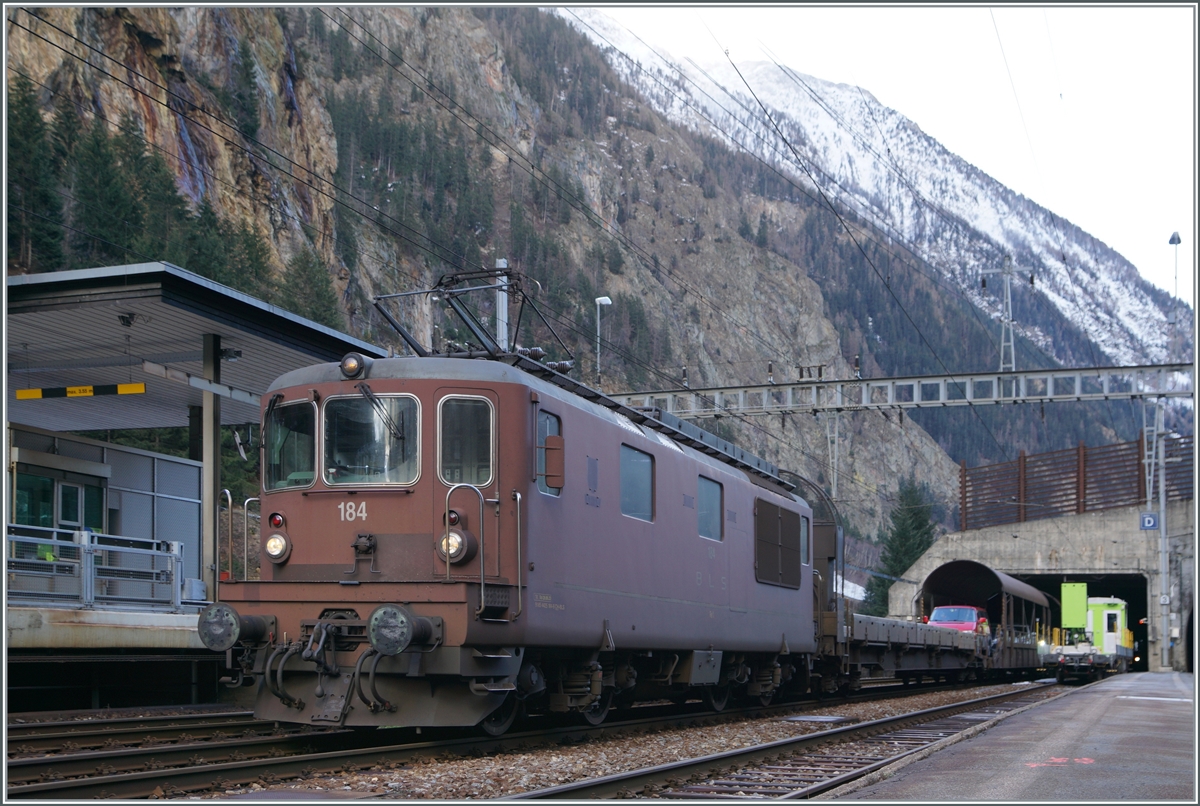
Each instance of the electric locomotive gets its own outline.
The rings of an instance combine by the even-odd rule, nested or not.
[[[701,692],[717,708],[733,691],[767,700],[799,671],[789,658],[807,657],[816,649],[811,548],[812,511],[768,465],[689,425],[606,408],[507,363],[429,356],[369,360],[353,353],[340,362],[293,371],[276,380],[264,397],[262,579],[222,587],[223,600],[200,615],[200,634],[210,648],[236,650],[246,676],[260,683],[255,714],[260,718],[353,725],[475,725],[505,729],[520,708],[580,712],[598,722],[613,704]],[[710,446],[713,457],[662,433]]]
[[[509,348],[507,337],[493,337],[460,298],[465,293],[496,288],[498,312],[518,283],[493,271],[446,276],[430,291],[458,315],[478,344],[435,354],[411,335],[377,298],[376,307],[417,355],[371,360],[359,355],[286,373],[263,395],[261,578],[222,586],[222,600],[201,612],[197,628],[206,647],[226,653],[234,682],[257,685],[256,717],[281,721],[356,726],[480,726],[495,736],[506,731],[521,712],[575,712],[592,725],[635,700],[700,698],[720,711],[733,695],[767,703],[779,695],[854,689],[862,677],[907,673],[957,677],[982,663],[975,642],[953,630],[850,614],[840,588],[844,560],[837,513],[819,488],[657,408],[630,408],[569,377],[571,361],[546,361],[540,348]]]

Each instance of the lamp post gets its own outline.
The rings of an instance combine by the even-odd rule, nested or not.
[[[1168,360],[1176,358],[1175,344],[1177,339],[1178,329],[1178,246],[1182,241],[1178,232],[1173,232],[1168,244],[1175,246],[1175,255],[1174,294],[1176,301],[1173,305],[1174,309],[1172,312],[1169,320],[1171,325],[1171,337],[1170,344],[1171,354]]]
[[[601,382],[600,355],[601,324],[600,319],[600,312],[601,306],[608,306],[612,304],[612,300],[607,296],[602,296],[595,299],[596,307],[596,323],[597,331],[596,340],[597,362],[597,387],[599,387]]]

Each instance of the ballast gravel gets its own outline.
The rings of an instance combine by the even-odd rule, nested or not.
[[[829,729],[829,723],[785,721],[784,716],[770,716],[710,726],[679,728],[641,734],[625,734],[566,746],[560,745],[473,758],[423,758],[397,763],[394,768],[377,768],[333,776],[325,775],[274,783],[267,787],[256,784],[216,793],[182,795],[185,800],[224,798],[244,794],[256,799],[269,799],[272,790],[289,799],[303,798],[306,790],[314,797],[366,797],[405,799],[465,799],[494,798],[737,749]],[[796,711],[806,716],[843,716],[851,722],[864,722],[1014,690],[1014,683],[951,691],[945,691],[882,701],[831,705],[813,710]]]

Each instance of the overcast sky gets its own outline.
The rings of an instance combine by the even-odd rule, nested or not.
[[[1178,230],[1178,294],[1192,305],[1196,227],[1196,7],[878,7],[674,7],[600,9],[652,44],[658,43],[678,59],[688,55],[700,62],[722,58],[726,47],[735,62],[767,60],[766,50],[797,71],[831,81],[859,86],[915,122],[952,151],[1016,191],[1082,227],[1130,260],[1146,279],[1172,294],[1175,288],[1175,248],[1167,243]]]

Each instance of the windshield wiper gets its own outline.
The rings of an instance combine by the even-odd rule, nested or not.
[[[354,386],[368,401],[384,423],[393,437],[403,445],[405,438],[403,430],[392,418],[387,408],[379,398],[375,395],[366,382],[362,382]]]

